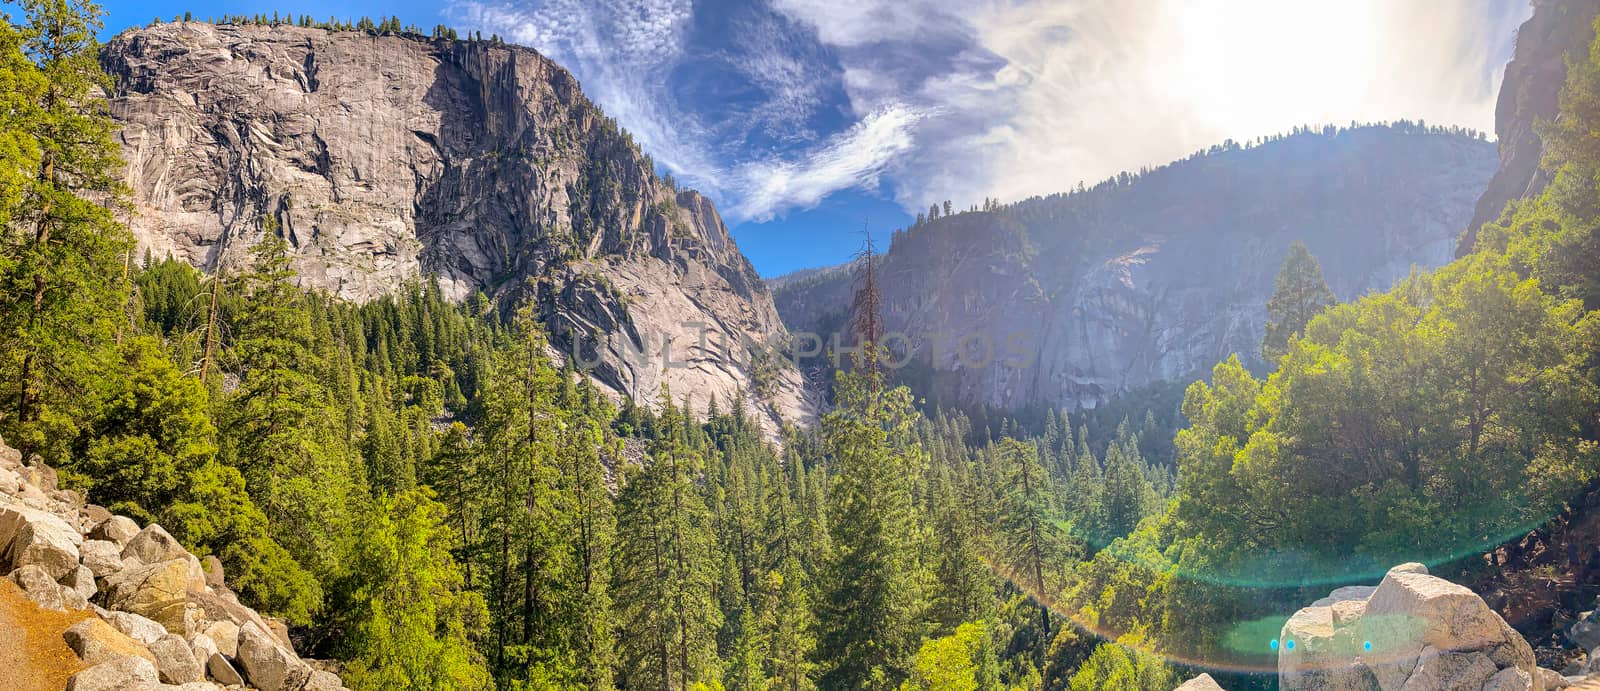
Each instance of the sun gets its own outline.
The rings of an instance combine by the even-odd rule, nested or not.
[[[1163,33],[1173,46],[1158,78],[1166,84],[1170,97],[1191,114],[1193,121],[1240,138],[1281,131],[1297,124],[1341,122],[1359,114],[1368,96],[1374,44],[1380,29],[1377,8],[1371,0],[1350,0],[1334,3],[1299,0],[1165,0],[1161,21]]]

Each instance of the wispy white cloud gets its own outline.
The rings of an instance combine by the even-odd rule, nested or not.
[[[828,193],[847,188],[872,188],[877,186],[879,176],[892,159],[912,148],[914,127],[924,114],[902,105],[892,105],[871,113],[849,130],[834,137],[799,160],[761,160],[745,163],[738,168],[739,200],[733,208],[735,216],[760,221],[767,220],[783,209],[815,207]]]
[[[779,0],[778,6],[817,27],[819,37],[838,47],[852,98],[866,105],[894,97],[944,114],[922,126],[919,141],[888,170],[900,202],[910,210],[944,198],[964,203],[988,196],[1010,199],[1064,190],[1082,179],[1091,182],[1118,172],[1169,161],[1228,138],[1243,139],[1285,131],[1297,125],[1410,118],[1491,130],[1499,76],[1518,25],[1529,9],[1523,0],[1398,1],[1378,0],[996,0],[975,3],[934,0]],[[901,42],[951,55],[919,75],[903,68]],[[952,30],[965,41],[959,51],[949,54]]]
[[[1299,125],[1410,118],[1490,130],[1499,77],[1518,24],[1528,13],[1526,0],[783,0],[548,0],[527,6],[464,0],[455,13],[466,23],[536,47],[576,71],[588,93],[635,134],[654,158],[681,178],[718,196],[733,220],[764,219],[820,203],[832,191],[885,184],[907,210],[946,198],[964,205],[983,197],[1017,199],[1171,160],[1220,141],[1278,133]]]

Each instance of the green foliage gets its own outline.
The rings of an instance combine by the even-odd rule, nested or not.
[[[1192,426],[1180,433],[1180,515],[1208,534],[1240,547],[1285,555],[1283,563],[1245,565],[1262,576],[1280,569],[1331,573],[1379,572],[1396,561],[1449,559],[1484,548],[1540,520],[1600,468],[1593,444],[1582,437],[1582,428],[1600,393],[1584,369],[1600,323],[1575,301],[1564,301],[1541,292],[1537,280],[1520,278],[1499,256],[1479,253],[1429,275],[1415,277],[1392,291],[1338,307],[1313,321],[1266,382],[1257,381],[1234,360],[1217,366],[1211,385],[1195,383],[1184,404]]]
[[[306,295],[294,285],[284,242],[269,235],[253,250],[250,270],[236,277],[235,294],[244,296],[242,311],[235,319],[237,336],[233,348],[242,365],[239,387],[223,404],[222,458],[242,472],[253,495],[267,515],[275,538],[323,580],[339,576],[344,546],[366,491],[363,469],[355,457],[327,382],[334,380],[320,354]]]
[[[953,634],[924,642],[914,658],[910,677],[898,687],[903,691],[974,691],[999,688],[998,664],[988,631],[982,622],[960,624]]]
[[[1174,672],[1160,658],[1136,649],[1137,638],[1115,643],[1105,643],[1095,649],[1084,666],[1071,678],[1068,688],[1072,691],[1168,691],[1178,684]]]
[[[122,326],[117,314],[125,303],[124,262],[131,245],[127,231],[115,223],[111,212],[120,202],[121,187],[114,178],[121,164],[100,93],[107,82],[96,61],[101,9],[92,3],[31,1],[21,3],[27,23],[8,27],[0,37],[0,87],[5,87],[0,148],[8,154],[0,182],[0,295],[0,391],[13,413],[0,419],[0,430],[27,452],[48,442],[39,424],[47,416],[75,416],[77,396],[104,365],[104,349],[83,344],[109,345]]]
[[[838,408],[825,418],[822,429],[836,474],[830,491],[830,538],[835,551],[826,568],[818,618],[822,631],[817,652],[825,667],[818,683],[827,688],[890,688],[906,675],[909,660],[923,634],[922,571],[911,480],[920,476],[928,459],[910,436],[916,419],[908,389],[884,390],[880,375],[869,368],[855,373],[839,373],[836,390]]]
[[[1269,363],[1275,363],[1285,352],[1291,340],[1302,333],[1312,318],[1338,301],[1325,283],[1320,266],[1303,242],[1297,241],[1291,244],[1275,280],[1275,290],[1267,305],[1267,321],[1261,348],[1262,358]]]
[[[1259,379],[1233,357],[1186,391],[1181,412],[1189,425],[1168,445],[1165,432],[1180,423],[1171,398],[1156,390],[1095,412],[927,412],[870,368],[837,374],[834,407],[817,430],[785,430],[780,449],[746,413],[747,401],[711,401],[704,419],[664,395],[655,410],[626,400],[619,414],[587,378],[552,366],[533,304],[510,315],[483,293],[452,306],[428,280],[357,307],[296,286],[294,253],[267,218],[252,256],[210,279],[173,260],[130,262],[128,236],[101,202],[116,199],[115,152],[95,88],[105,82],[93,60],[94,7],[27,3],[28,25],[0,27],[0,204],[1,432],[61,466],[64,481],[114,510],[166,526],[195,553],[218,555],[242,600],[294,623],[308,654],[343,658],[353,688],[1171,689],[1174,672],[1147,649],[1201,656],[1228,654],[1231,638],[1304,599],[1302,573],[1352,579],[1405,559],[1462,559],[1541,522],[1600,472],[1594,417],[1600,403],[1594,230],[1600,217],[1600,52],[1573,66],[1560,119],[1547,134],[1557,181],[1543,198],[1519,204],[1481,235],[1479,253],[1381,294],[1337,307],[1304,247],[1291,247],[1273,301],[1265,354],[1276,370]],[[1047,205],[1003,207],[986,199],[982,211],[931,207],[929,218],[1017,212],[1012,250],[1034,253],[1026,228]],[[596,194],[624,194],[615,171],[590,170],[582,185]],[[416,33],[387,18],[336,25],[377,34]],[[1064,616],[1126,645],[1104,644],[1061,622]],[[580,208],[579,239],[607,224]]]
[[[475,644],[486,634],[488,612],[480,595],[465,590],[461,571],[450,555],[454,536],[444,524],[445,509],[423,488],[378,500],[356,543],[350,576],[354,590],[345,595],[340,617],[352,622],[346,682],[352,689],[488,689],[490,679]]]
[[[719,675],[714,634],[724,617],[714,601],[715,563],[709,513],[692,480],[701,470],[701,459],[687,444],[684,418],[664,395],[664,410],[649,466],[626,478],[618,499],[618,554],[621,563],[631,565],[619,572],[616,586],[619,615],[636,633],[621,638],[622,681],[625,686],[654,686],[686,688],[695,683],[713,683]]]

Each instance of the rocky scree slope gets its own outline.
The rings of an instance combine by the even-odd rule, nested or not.
[[[1478,229],[1484,224],[1498,219],[1509,201],[1537,196],[1549,182],[1549,176],[1539,167],[1543,154],[1541,138],[1536,130],[1538,123],[1558,117],[1559,96],[1565,82],[1568,56],[1582,58],[1594,36],[1593,23],[1600,10],[1600,0],[1533,0],[1533,15],[1519,28],[1513,58],[1506,68],[1496,108],[1496,131],[1501,164],[1478,202],[1457,250],[1457,256],[1463,256],[1471,251]]]
[[[813,413],[796,372],[779,361],[749,362],[735,347],[782,337],[783,327],[764,284],[735,246],[711,201],[692,191],[676,191],[655,176],[652,163],[622,130],[583,95],[573,75],[531,49],[502,44],[281,26],[228,26],[182,22],[125,31],[103,47],[101,64],[116,81],[111,103],[136,208],[130,224],[141,248],[157,257],[175,256],[212,272],[237,267],[265,232],[285,237],[302,284],[354,300],[369,300],[419,276],[436,276],[446,295],[460,300],[481,289],[506,308],[532,294],[557,351],[579,355],[602,385],[652,406],[664,385],[702,411],[712,396],[727,401],[744,391],[770,431],[782,420],[806,422]],[[671,368],[662,355],[664,339],[670,342]]]
[[[1302,239],[1319,259],[1330,286],[1342,300],[1387,287],[1417,266],[1432,267],[1447,263],[1476,198],[1495,167],[1493,144],[1469,136],[1398,127],[1373,126],[1290,136],[1247,149],[1227,148],[1083,191],[1032,199],[991,211],[949,215],[895,234],[879,270],[886,330],[906,333],[915,344],[925,394],[947,401],[996,405],[1090,405],[1154,382],[1192,377],[1233,353],[1255,359],[1276,274],[1289,244]],[[830,331],[845,322],[853,287],[848,266],[773,281],[776,303],[791,332]],[[958,351],[964,338],[970,350],[963,360]],[[992,359],[981,358],[986,343],[994,349]]]
[[[68,680],[68,691],[138,691],[169,688],[193,691],[227,688],[253,688],[268,691],[338,691],[343,685],[328,663],[300,660],[282,623],[243,606],[227,586],[221,564],[214,558],[198,559],[157,524],[140,527],[132,520],[86,503],[76,492],[57,488],[55,472],[36,456],[24,464],[19,452],[0,441],[0,569],[40,608],[91,614],[63,631],[45,633],[63,638],[84,667]],[[0,630],[0,642],[18,646],[19,637],[39,632]]]

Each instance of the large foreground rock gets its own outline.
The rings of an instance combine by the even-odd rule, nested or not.
[[[68,682],[67,691],[144,691],[158,689],[158,677],[155,665],[148,660],[138,657],[124,657],[98,664],[74,675]]]
[[[1295,613],[1283,627],[1279,652],[1279,684],[1284,691],[1531,691],[1542,688],[1531,647],[1477,596],[1466,588],[1428,574],[1423,566],[1410,563],[1391,570],[1374,590],[1343,589]]]
[[[84,662],[93,665],[129,657],[139,657],[154,663],[157,659],[144,645],[114,628],[99,618],[89,618],[70,627],[63,634],[63,638],[67,644]]]
[[[295,689],[303,685],[311,676],[312,669],[283,647],[274,636],[251,622],[242,627],[239,635],[238,660],[248,683],[265,691],[279,691],[283,689]]]
[[[53,610],[84,609],[88,608],[88,602],[74,589],[56,582],[38,565],[27,565],[14,571],[9,577],[23,590],[23,593],[41,607]]]
[[[204,588],[203,574],[197,574],[191,567],[190,560],[174,559],[167,561],[126,569],[105,579],[102,596],[104,607],[138,614],[159,623],[172,633],[187,634],[192,623],[187,615],[190,590]]]
[[[0,562],[7,571],[32,564],[42,569],[53,579],[59,579],[76,570],[79,565],[79,547],[83,541],[83,536],[62,518],[46,511],[0,504]]]

